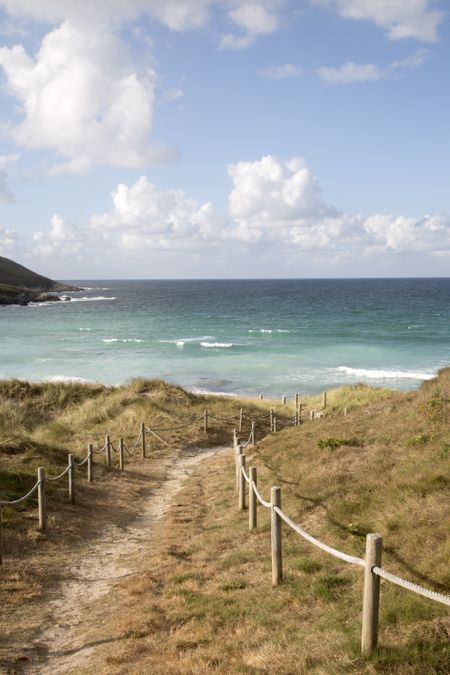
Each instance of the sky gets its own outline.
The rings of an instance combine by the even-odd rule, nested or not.
[[[0,253],[47,275],[63,279],[127,278],[213,278],[449,276],[450,250],[450,8],[444,0],[131,0],[0,0]]]

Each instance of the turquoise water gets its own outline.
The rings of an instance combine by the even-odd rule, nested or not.
[[[450,364],[450,279],[396,280],[243,280],[219,281],[74,281],[86,289],[69,295],[74,299],[66,303],[48,303],[26,307],[0,307],[0,376],[52,381],[77,379],[117,384],[138,376],[163,378],[194,390],[278,396],[284,394],[317,392],[330,387],[361,381],[374,385],[409,389],[432,377],[438,369]]]

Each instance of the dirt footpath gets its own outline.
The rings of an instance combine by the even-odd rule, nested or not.
[[[45,589],[38,609],[41,615],[32,645],[10,645],[16,651],[26,652],[26,658],[17,657],[14,669],[6,669],[10,673],[86,673],[95,671],[95,664],[100,654],[108,651],[108,644],[130,637],[126,635],[113,635],[110,628],[110,620],[121,612],[124,599],[119,580],[146,572],[146,563],[155,541],[154,526],[165,514],[185,481],[202,461],[228,449],[218,448],[185,451],[166,460],[164,474],[155,487],[145,491],[145,497],[137,498],[131,490],[130,499],[135,501],[135,517],[127,522],[122,517],[118,523],[111,521],[99,530],[98,536],[92,536],[85,542],[77,543],[70,552],[66,553],[65,566],[57,583]],[[150,467],[142,463],[138,468],[141,478]]]

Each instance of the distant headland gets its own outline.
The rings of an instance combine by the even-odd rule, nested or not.
[[[31,302],[52,301],[60,301],[61,297],[55,293],[67,291],[75,291],[80,290],[79,288],[55,281],[41,275],[10,259],[0,256],[0,305],[9,305],[14,304],[27,305]]]

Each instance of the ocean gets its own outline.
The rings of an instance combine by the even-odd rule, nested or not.
[[[26,307],[0,307],[0,377],[44,381],[89,381],[120,385],[134,377],[159,378],[180,384],[194,391],[273,396],[315,393],[341,385],[361,382],[398,389],[414,389],[450,363],[450,279],[428,279],[268,280],[70,281],[84,288],[81,292],[67,293],[73,300],[62,303],[43,303]]]

